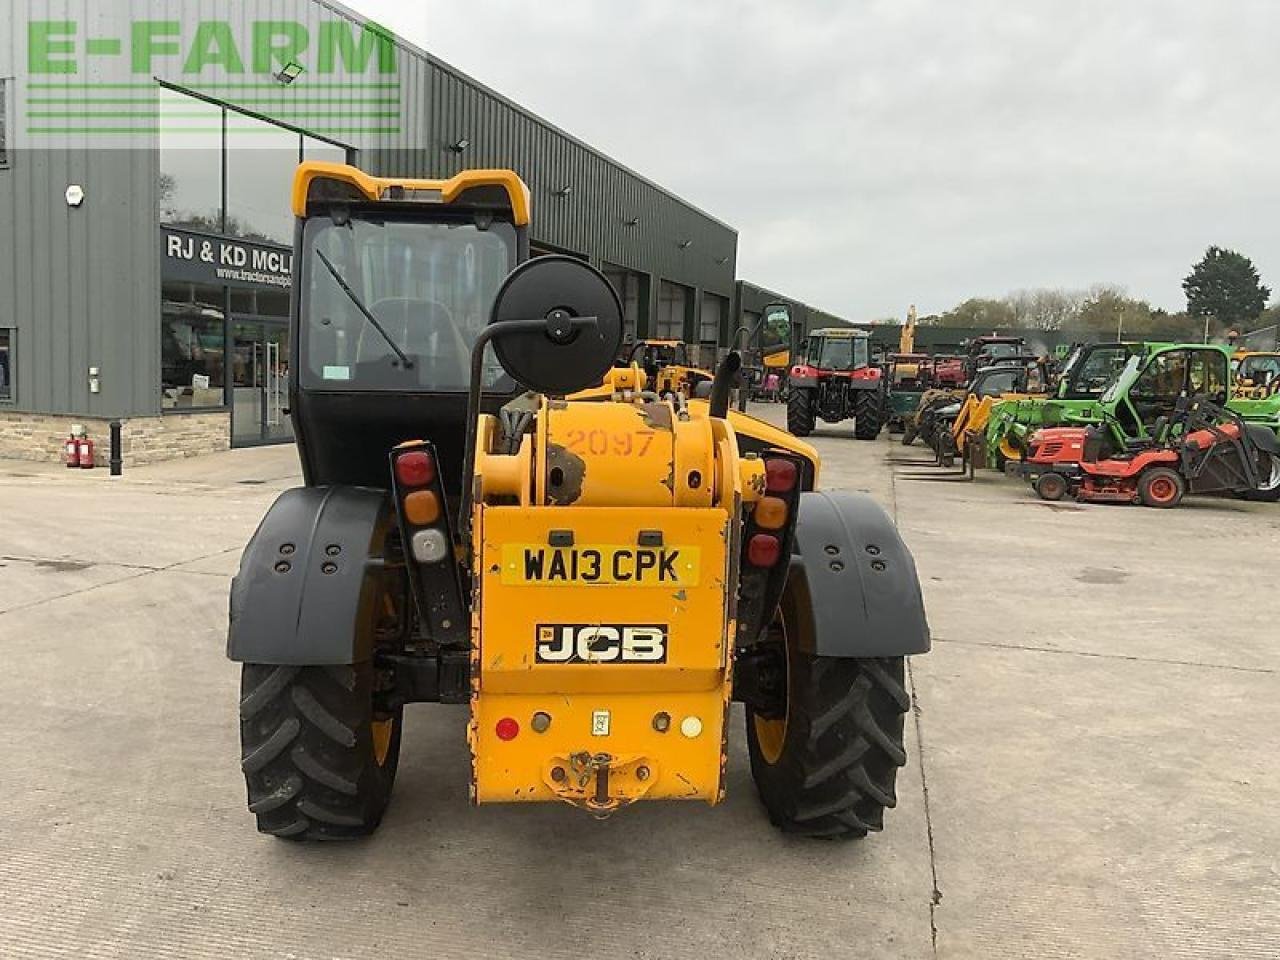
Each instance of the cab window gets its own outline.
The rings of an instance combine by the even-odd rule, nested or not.
[[[1047,384],[1045,380],[1042,368],[1037,364],[1028,367],[1026,381],[1025,392],[1030,393],[1042,393],[1047,391]]]
[[[1186,351],[1173,351],[1157,355],[1149,362],[1131,388],[1131,395],[1136,402],[1174,402],[1181,396],[1187,383],[1188,371],[1188,357]]]
[[[1245,358],[1240,364],[1237,373],[1241,381],[1249,381],[1256,386],[1265,386],[1280,378],[1280,356],[1266,355],[1256,355]]]
[[[1220,402],[1225,402],[1227,394],[1227,364],[1224,356],[1217,351],[1201,350],[1193,353],[1190,359],[1189,370],[1189,396],[1206,395]]]
[[[1015,392],[1019,371],[1015,367],[1008,370],[1001,371],[987,375],[978,385],[975,393],[979,398],[990,397],[995,397],[1005,393]]]
[[[1129,355],[1128,348],[1120,347],[1093,349],[1084,361],[1072,371],[1068,389],[1072,398],[1087,399],[1101,396],[1124,367]]]

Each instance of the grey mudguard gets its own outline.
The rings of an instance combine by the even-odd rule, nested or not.
[[[798,578],[797,587],[807,593],[814,629],[801,631],[802,643],[812,642],[814,655],[852,658],[885,657],[925,653],[930,649],[931,640],[914,560],[887,514],[874,500],[863,494],[843,492],[806,492],[801,495],[795,537],[795,550],[789,576]]]
[[[233,661],[268,664],[306,665],[349,664],[370,658],[373,647],[371,605],[376,601],[374,578],[365,576],[371,558],[381,558],[383,541],[395,518],[386,491],[359,487],[335,486],[287,490],[275,501],[243,553],[238,574],[232,581],[227,653]]]
[[[1274,455],[1280,455],[1280,441],[1275,434],[1267,427],[1257,424],[1246,424],[1248,434],[1253,443],[1262,451]]]

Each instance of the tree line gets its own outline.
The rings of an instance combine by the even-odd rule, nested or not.
[[[1280,304],[1267,308],[1270,293],[1251,260],[1237,251],[1211,246],[1183,280],[1187,309],[1172,314],[1143,300],[1131,297],[1121,285],[1097,284],[1084,291],[1044,288],[1018,290],[1000,298],[971,297],[944,313],[920,318],[920,323],[956,327],[1026,328],[1050,331],[1064,329],[1127,337],[1156,333],[1200,341],[1207,329],[1210,340],[1267,327],[1280,321]]]

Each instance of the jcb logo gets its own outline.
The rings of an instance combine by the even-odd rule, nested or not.
[[[665,663],[667,656],[667,627],[663,625],[541,624],[536,627],[536,662],[561,664],[576,663]]]

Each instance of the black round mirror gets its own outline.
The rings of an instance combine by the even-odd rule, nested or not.
[[[491,313],[490,324],[501,324],[521,321],[518,329],[495,333],[493,345],[501,367],[516,381],[534,392],[563,395],[597,384],[612,366],[620,347],[623,330],[621,302],[611,283],[599,271],[582,261],[562,254],[532,258],[512,271],[499,289]],[[528,321],[543,321],[541,329]]]

